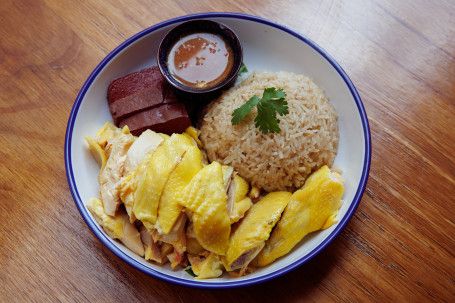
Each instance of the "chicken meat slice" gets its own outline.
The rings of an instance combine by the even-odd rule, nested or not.
[[[199,138],[201,131],[197,129],[192,126],[190,126],[184,131],[189,135],[190,135],[195,142],[197,144],[198,148],[203,148],[203,145]]]
[[[285,210],[281,219],[274,230],[270,238],[266,243],[264,248],[257,257],[257,266],[264,266],[271,263],[276,259],[286,254],[309,233],[322,229],[327,228],[334,224],[337,213],[342,204],[341,198],[344,190],[343,179],[337,172],[331,172],[327,166],[323,166],[309,177],[302,188],[293,194],[288,205]]]
[[[188,258],[191,265],[193,271],[196,276],[196,279],[201,279],[216,278],[222,275],[223,271],[223,265],[220,256],[212,252],[205,251],[205,255],[196,255],[188,254]]]
[[[126,157],[125,168],[125,174],[127,174],[131,171],[136,169],[145,158],[148,153],[153,152],[163,143],[164,139],[161,135],[151,130],[146,130],[139,136],[131,146],[127,153]]]
[[[142,244],[143,242],[144,248],[144,256],[145,260],[151,260],[159,263],[163,263],[163,259],[161,255],[161,252],[159,243],[154,241],[154,240],[150,232],[142,225],[141,224],[139,228]]]
[[[174,249],[172,245],[168,243],[162,243],[160,247],[161,252],[162,260],[161,264],[165,264],[169,260],[168,256],[172,253]]]
[[[274,192],[268,194],[251,207],[236,229],[230,237],[229,246],[224,261],[224,265],[227,271],[232,271],[241,268],[245,268],[257,255],[264,246],[266,240],[268,239],[273,228],[280,218],[281,214],[287,205],[292,194],[284,191]]]
[[[215,161],[201,169],[184,189],[181,202],[192,219],[194,231],[197,239],[201,246],[210,251],[221,255],[225,254],[229,242],[230,228],[230,221],[228,216],[226,203],[227,199],[225,184],[225,179],[222,167],[219,163]]]
[[[104,208],[107,214],[111,216],[114,216],[121,202],[119,191],[118,183],[121,179],[123,175],[126,157],[128,150],[135,140],[135,137],[129,134],[120,133],[109,140],[106,147],[110,152],[103,171],[99,174],[100,193],[101,199],[103,202]]]
[[[179,134],[173,134],[169,139],[165,140],[161,146],[154,152],[147,164],[143,173],[138,179],[137,188],[134,194],[134,199],[133,212],[136,218],[142,222],[146,228],[150,230],[154,229],[157,220],[159,204],[163,190],[171,174],[177,166],[186,152],[188,147],[187,143],[187,137]]]
[[[160,205],[158,211],[158,217],[156,227],[161,234],[165,235],[169,233],[173,227],[177,219],[181,216],[183,207],[180,202],[182,198],[182,193],[184,189],[190,182],[193,177],[203,168],[200,149],[194,144],[193,139],[188,135],[184,133],[182,135],[182,144],[186,144],[186,151],[181,160],[170,176],[163,190],[160,201]]]
[[[150,130],[145,130],[135,141],[128,150],[125,163],[124,176],[120,182],[119,193],[121,199],[125,206],[127,212],[130,217],[130,221],[134,222],[136,218],[133,212],[134,197],[134,193],[137,187],[138,180],[137,175],[141,176],[145,169],[147,163],[154,151],[164,142],[165,138],[161,135]]]
[[[227,205],[227,209],[228,215],[230,219],[231,224],[239,221],[243,217],[247,210],[251,207],[252,203],[251,199],[246,196],[249,190],[249,186],[247,182],[241,177],[235,173],[233,175],[232,181],[230,182],[227,194],[228,196]]]
[[[109,140],[122,132],[122,129],[121,129],[116,126],[111,121],[107,121],[103,126],[99,128],[96,134],[95,139],[99,144],[102,148],[105,148]],[[127,133],[126,129],[124,129],[124,134],[129,133],[129,128]]]
[[[104,230],[108,236],[114,239],[118,239],[129,249],[140,256],[144,256],[144,250],[140,234],[134,225],[130,223],[126,212],[121,208],[115,216],[111,216],[106,213],[100,198],[92,198],[86,204],[87,208],[92,214],[97,222]]]
[[[187,219],[186,214],[182,213],[181,214],[176,221],[170,233],[166,235],[162,235],[158,234],[158,238],[161,243],[169,244],[172,245],[173,250],[166,255],[167,259],[171,262],[171,266],[173,269],[178,265],[184,260],[184,254],[186,250],[186,238],[185,227]]]
[[[186,222],[188,217],[185,213],[181,212],[172,228],[169,233],[164,235],[157,232],[156,238],[157,236],[158,241],[172,245],[173,249],[172,253],[168,253],[167,257],[171,263],[171,267],[174,268],[182,262],[184,258],[184,253],[186,250],[186,234],[185,230]]]
[[[103,171],[107,161],[107,158],[104,150],[96,140],[88,136],[84,137],[87,143],[88,143],[89,149],[93,157],[99,166],[100,168],[99,175]]]
[[[197,255],[204,251],[204,249],[200,244],[197,239],[194,230],[194,226],[193,224],[189,219],[188,222],[186,230],[186,236],[187,246],[186,251],[190,254]]]
[[[165,235],[160,235],[156,229],[149,231],[145,226],[141,225],[140,228],[141,239],[144,245],[145,253],[145,260],[151,260],[163,264],[169,260],[171,263],[171,267],[174,268],[184,261],[184,254],[186,250],[186,235],[185,228],[187,217],[183,212],[177,220],[169,234]]]

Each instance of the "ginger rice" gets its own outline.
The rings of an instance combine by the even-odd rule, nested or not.
[[[294,190],[302,187],[309,174],[324,165],[332,166],[337,152],[339,136],[337,117],[334,107],[330,104],[323,91],[312,80],[305,76],[287,72],[254,72],[238,85],[226,91],[217,99],[208,105],[200,121],[201,139],[210,161],[217,161],[223,164],[232,166],[241,176],[251,183],[269,192],[280,190]],[[282,88],[286,94],[286,98],[289,108],[289,114],[285,116],[279,116],[281,132],[264,134],[255,127],[253,120],[257,113],[256,106],[239,125],[233,126],[231,122],[233,111],[247,101],[254,95],[262,97],[264,89],[269,87]]]

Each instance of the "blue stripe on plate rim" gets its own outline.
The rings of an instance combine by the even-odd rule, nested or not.
[[[185,286],[213,289],[222,289],[247,286],[267,281],[283,275],[309,261],[329,245],[343,229],[352,217],[362,197],[368,178],[371,159],[371,138],[368,119],[358,92],[345,72],[337,62],[324,50],[314,42],[307,38],[284,26],[257,16],[226,12],[212,12],[187,15],[168,20],[152,26],[127,39],[104,58],[90,75],[79,92],[74,104],[68,120],[65,139],[65,164],[67,177],[71,193],[78,209],[87,225],[99,240],[118,257],[133,267],[145,273],[169,282]],[[80,105],[87,91],[96,77],[113,58],[126,47],[141,38],[163,27],[197,18],[223,18],[242,19],[267,25],[276,28],[294,36],[310,46],[328,61],[343,79],[356,103],[363,127],[365,146],[364,164],[360,182],[351,205],[346,214],[329,236],[320,244],[302,258],[274,272],[256,278],[223,282],[188,280],[168,275],[145,266],[133,259],[113,244],[109,238],[91,218],[81,199],[75,184],[71,159],[71,146],[73,129]]]

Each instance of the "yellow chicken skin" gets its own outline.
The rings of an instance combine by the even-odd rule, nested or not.
[[[108,121],[97,131],[95,139],[98,144],[104,149],[108,141],[109,140],[113,137],[119,134],[122,130],[116,126],[110,121]]]
[[[229,215],[231,224],[237,222],[244,217],[245,214],[248,210],[253,204],[250,198],[249,197],[245,197],[245,198],[241,200],[234,203],[233,209],[232,211]]]
[[[136,220],[135,216],[133,212],[134,198],[134,193],[137,187],[136,186],[136,171],[132,171],[127,175],[122,178],[118,188],[119,188],[119,196],[125,207],[130,219],[131,224],[132,223]]]
[[[103,171],[107,161],[107,158],[103,148],[100,145],[97,141],[92,138],[88,136],[84,137],[87,142],[89,146],[89,149],[96,162],[97,162],[100,167],[100,173]]]
[[[205,256],[200,256],[188,254],[188,258],[190,263],[191,263],[191,267],[193,271],[196,276],[196,279],[202,279],[215,278],[221,276],[223,272],[223,265],[220,259],[220,256],[212,252],[205,251]]]
[[[124,204],[127,212],[130,217],[130,222],[134,222],[136,219],[133,212],[134,196],[137,186],[138,176],[142,176],[151,157],[154,151],[164,142],[165,138],[158,133],[156,133],[150,130],[146,130],[134,142],[129,149],[126,155],[124,174],[119,186],[119,194],[120,198]]]
[[[201,156],[201,153],[198,147],[194,145],[192,137],[187,136],[187,142],[182,137],[182,143],[187,145],[186,151],[181,160],[170,176],[163,190],[158,211],[157,227],[156,227],[161,234],[168,234],[171,230],[174,224],[181,213],[183,207],[179,202],[182,198],[182,193],[184,189],[190,182],[193,177],[203,168]],[[186,134],[181,135],[185,136]]]
[[[135,198],[133,208],[133,212],[136,218],[142,222],[146,228],[150,231],[155,228],[155,224],[157,220],[159,204],[163,190],[169,177],[181,160],[188,148],[188,140],[187,136],[177,134],[173,134],[169,139],[165,140],[162,144],[152,155],[142,176],[140,176],[134,196]]]
[[[199,149],[203,147],[203,145],[199,138],[200,132],[201,131],[197,129],[192,126],[189,126],[185,131],[189,136],[193,138]]]
[[[230,239],[229,246],[225,257],[224,264],[228,271],[246,267],[256,256],[263,247],[265,242],[269,237],[272,229],[280,218],[281,214],[287,205],[292,194],[284,191],[274,192],[268,194],[251,207],[233,234]]]
[[[281,219],[274,230],[270,238],[266,243],[264,248],[259,254],[257,260],[257,266],[263,266],[268,265],[276,259],[286,254],[300,241],[309,233],[322,229],[327,228],[334,224],[334,220],[342,203],[341,199],[344,189],[343,180],[339,174],[335,172],[331,172],[327,166],[323,166],[309,177],[302,188],[293,194],[288,205],[285,210]]]
[[[218,162],[212,162],[197,173],[185,189],[183,193],[181,202],[183,207],[185,207],[193,223],[193,226],[196,237],[201,246],[210,251],[220,255],[224,255],[228,246],[230,231],[230,220],[227,214],[227,209],[226,205],[227,197],[224,181],[223,169]]]
[[[133,223],[136,221],[136,217],[133,211],[133,209],[137,187],[140,178],[144,176],[147,167],[152,157],[153,153],[148,153],[145,158],[135,170],[130,171],[127,175],[122,178],[118,187],[119,191],[119,195],[121,200],[125,206],[126,211],[130,217],[130,222]]]
[[[235,190],[234,201],[237,202],[238,202],[244,199],[246,196],[248,192],[249,188],[249,186],[246,180],[241,177],[237,174],[235,174],[234,177]]]
[[[138,183],[140,178],[143,177],[154,152],[166,140],[171,136],[165,134],[157,133],[162,140],[163,141],[157,142],[155,140],[147,142],[151,145],[155,145],[155,148],[145,148],[148,152],[144,155],[143,159],[139,164],[137,168],[132,170],[123,177],[120,183],[119,188],[119,195],[124,204],[130,218],[130,222],[134,222],[136,218],[133,211],[133,207]],[[128,161],[128,154],[133,147],[134,149],[134,142],[133,144],[127,154],[127,163]],[[140,141],[141,136],[135,142]]]
[[[194,231],[194,227],[192,222],[188,220],[188,224],[186,228],[186,249],[187,253],[195,255],[197,255],[203,252],[205,250],[204,249],[200,244],[197,239]]]
[[[251,207],[252,203],[251,199],[246,196],[249,190],[249,186],[247,182],[241,177],[235,173],[233,179],[228,190],[228,196],[227,209],[231,224],[239,221],[243,217],[247,210]]]
[[[128,248],[140,256],[144,256],[144,250],[140,234],[134,225],[129,222],[128,216],[122,208],[114,217],[108,215],[105,211],[102,200],[98,198],[91,198],[86,205],[88,209],[93,215],[95,219],[103,228],[108,235],[109,236],[114,239],[119,239]]]

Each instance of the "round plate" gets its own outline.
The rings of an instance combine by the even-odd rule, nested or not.
[[[350,220],[360,201],[368,178],[371,154],[370,132],[367,117],[360,98],[354,86],[342,68],[323,50],[311,40],[283,26],[261,18],[247,15],[228,13],[207,13],[185,16],[163,22],[146,29],[127,40],[110,53],[95,69],[84,84],[76,99],[68,121],[65,142],[65,163],[69,186],[77,207],[88,226],[104,245],[121,259],[135,268],[160,279],[182,285],[206,288],[226,288],[250,285],[266,281],[286,273],[307,262],[331,243]],[[127,249],[120,243],[109,238],[96,222],[85,206],[90,197],[99,197],[99,186],[97,179],[99,168],[89,151],[83,136],[94,136],[97,130],[107,121],[112,121],[106,98],[107,87],[112,80],[124,75],[156,64],[156,51],[163,36],[174,26],[184,21],[203,18],[212,19],[226,24],[238,34],[244,49],[244,63],[250,71],[256,70],[283,71],[293,72],[309,76],[323,89],[338,113],[340,135],[339,150],[334,164],[342,169],[345,182],[344,203],[338,214],[338,223],[328,229],[316,232],[306,237],[288,254],[268,266],[257,270],[251,274],[243,277],[231,277],[227,274],[215,279],[197,280],[182,270],[172,271],[168,265],[160,266],[147,262]]]

